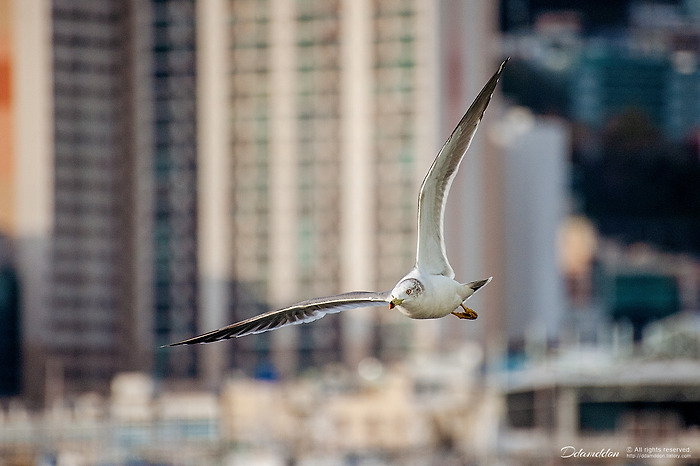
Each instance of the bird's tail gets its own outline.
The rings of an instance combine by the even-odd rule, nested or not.
[[[491,281],[493,277],[486,278],[488,279],[474,281],[466,284],[469,287],[475,292],[487,284]]]
[[[487,284],[491,281],[493,277],[488,277],[490,278],[475,281],[464,284],[462,284],[461,289],[461,295],[463,300],[466,300],[478,290]]]

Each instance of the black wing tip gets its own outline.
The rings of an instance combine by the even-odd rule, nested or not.
[[[219,341],[224,340],[231,337],[222,337],[212,338],[207,334],[200,335],[180,341],[163,345],[158,348],[166,348],[180,346],[199,344],[205,344]]]
[[[178,342],[162,345],[159,347],[160,349],[181,346],[200,344],[205,344],[220,341],[226,339],[224,338],[220,339],[214,340],[208,340],[206,341],[193,339],[191,340],[186,340]]]
[[[510,57],[506,57],[501,63],[496,71],[490,80],[487,84],[484,89],[485,90],[490,87],[495,88],[496,83],[499,81],[500,77],[504,70],[506,65],[510,61]],[[490,92],[493,93],[493,88]]]
[[[205,342],[197,341],[184,340],[178,342],[162,345],[159,347],[160,349],[173,347],[203,343]]]
[[[498,70],[494,74],[492,78],[492,81],[496,81],[494,82],[494,86],[495,88],[495,83],[497,83],[500,78],[501,75],[505,68],[506,64],[510,61],[510,57],[506,57],[501,63],[499,66]]]
[[[501,75],[506,65],[510,59],[510,57],[506,57],[501,63],[498,69],[484,86],[464,116],[458,127],[462,124],[462,122],[467,120],[474,110],[479,109],[478,118],[478,122],[480,122],[491,99]]]
[[[188,340],[184,340],[182,341],[166,344],[159,346],[160,349],[173,347],[180,346],[195,344],[201,342],[192,342]]]
[[[487,93],[489,100],[493,93],[498,82],[504,70],[506,65],[509,61],[511,57],[506,57],[501,63],[496,71],[491,78],[483,88],[481,93]],[[479,100],[480,95],[476,100]]]

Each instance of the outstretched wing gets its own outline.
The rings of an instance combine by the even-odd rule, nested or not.
[[[281,328],[286,326],[312,322],[321,318],[329,313],[336,313],[350,309],[384,305],[388,304],[389,292],[350,292],[332,296],[316,298],[304,301],[285,308],[262,314],[198,336],[175,343],[170,344],[165,346],[172,346],[202,343],[209,343],[225,339],[260,333]]]
[[[447,196],[463,157],[471,142],[497,84],[504,67],[508,60],[506,59],[481,91],[446,142],[436,157],[423,182],[420,190],[418,206],[418,231],[417,266],[422,270],[431,274],[441,274],[454,279],[454,272],[447,259],[444,240],[444,215]]]

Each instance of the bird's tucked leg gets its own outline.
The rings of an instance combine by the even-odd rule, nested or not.
[[[461,319],[464,319],[473,320],[477,319],[478,315],[475,311],[469,308],[465,307],[463,303],[459,304],[464,310],[464,312],[458,312],[454,311],[451,313]]]

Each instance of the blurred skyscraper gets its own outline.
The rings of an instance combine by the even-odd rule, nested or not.
[[[18,261],[23,286],[32,292],[23,295],[25,389],[35,399],[44,394],[49,398],[68,392],[106,388],[116,372],[155,369],[158,375],[177,378],[197,376],[195,350],[182,351],[172,360],[167,352],[156,353],[157,345],[190,335],[197,330],[197,263],[195,18],[193,1],[141,2],[58,0],[51,2],[16,2],[11,6],[13,34],[15,101],[22,104],[14,108],[16,221]]]
[[[652,54],[631,53],[626,50],[621,51],[598,44],[590,47],[581,56],[572,84],[572,117],[594,127],[598,127],[626,109],[633,108],[642,111],[650,117],[653,123],[672,139],[681,140],[688,137],[700,123],[700,73],[696,61],[697,51],[691,49]]]
[[[525,127],[504,150],[506,162],[505,167],[506,224],[507,230],[518,234],[509,235],[505,245],[508,258],[505,278],[508,282],[506,297],[506,329],[509,343],[516,349],[527,340],[543,345],[556,341],[562,328],[566,304],[563,282],[559,268],[556,245],[558,232],[567,213],[567,187],[569,138],[568,129],[562,121],[534,119],[530,127]]]
[[[58,0],[51,3],[52,61],[54,119],[53,156],[54,174],[51,285],[47,299],[50,310],[47,326],[51,336],[47,349],[58,375],[62,376],[70,391],[102,388],[116,372],[130,366],[126,361],[136,349],[133,332],[136,326],[134,241],[136,222],[134,205],[136,180],[134,139],[136,130],[131,109],[133,69],[126,37],[130,37],[129,10],[123,2]]]
[[[325,1],[321,2],[259,1],[230,1],[231,92],[232,216],[232,272],[241,287],[249,286],[260,299],[278,307],[306,297],[356,289],[386,289],[411,266],[414,259],[416,194],[421,172],[434,151],[435,90],[428,80],[435,80],[436,58],[430,54],[436,10],[413,2]],[[288,368],[344,360],[357,362],[371,352],[390,353],[408,345],[408,323],[367,313],[356,313],[261,337],[256,342],[240,340],[238,348],[268,340],[278,365]],[[384,323],[396,327],[391,333],[378,331]],[[382,339],[394,334],[395,342]]]
[[[215,55],[225,58],[227,78],[220,81],[219,99],[210,100],[231,124],[221,128],[231,163],[219,165],[228,175],[216,199],[231,205],[226,224],[217,223],[229,247],[210,254],[224,254],[234,281],[233,301],[245,294],[275,307],[302,299],[356,289],[388,289],[415,263],[416,206],[418,187],[441,143],[486,80],[496,61],[489,46],[496,14],[486,2],[342,1],[241,0],[208,3],[230,21],[202,32],[213,45],[228,52]],[[421,322],[422,329],[395,313],[359,311],[329,318],[307,325],[233,342],[235,365],[256,363],[252,353],[267,355],[284,373],[337,360],[353,365],[368,355],[392,359],[415,347],[446,345],[445,337],[462,338],[465,334],[436,322]],[[484,196],[481,176],[498,177],[497,164],[487,167],[481,162],[486,146],[479,137],[454,190],[447,220],[450,257],[460,279],[469,280],[495,270],[484,271]],[[245,318],[258,310],[234,306],[233,319]]]
[[[194,0],[152,1],[148,9],[152,17],[139,27],[150,35],[146,53],[137,55],[148,69],[151,97],[145,102],[153,102],[152,132],[147,152],[151,154],[153,166],[147,172],[152,173],[153,202],[152,233],[143,238],[153,246],[153,299],[155,344],[162,345],[197,332],[198,299],[197,274],[197,163],[196,29]],[[166,351],[157,351],[155,368],[157,376],[180,377],[197,376],[195,353],[191,350],[172,355]]]
[[[55,0],[52,9],[53,42],[55,153],[54,216],[50,330],[52,334],[50,353],[59,363],[66,382],[82,389],[105,385],[118,370],[151,369],[155,346],[196,332],[196,164],[194,2],[189,0],[143,2]],[[192,352],[180,353],[175,361],[160,351],[155,368],[158,374],[182,378],[197,375]]]

